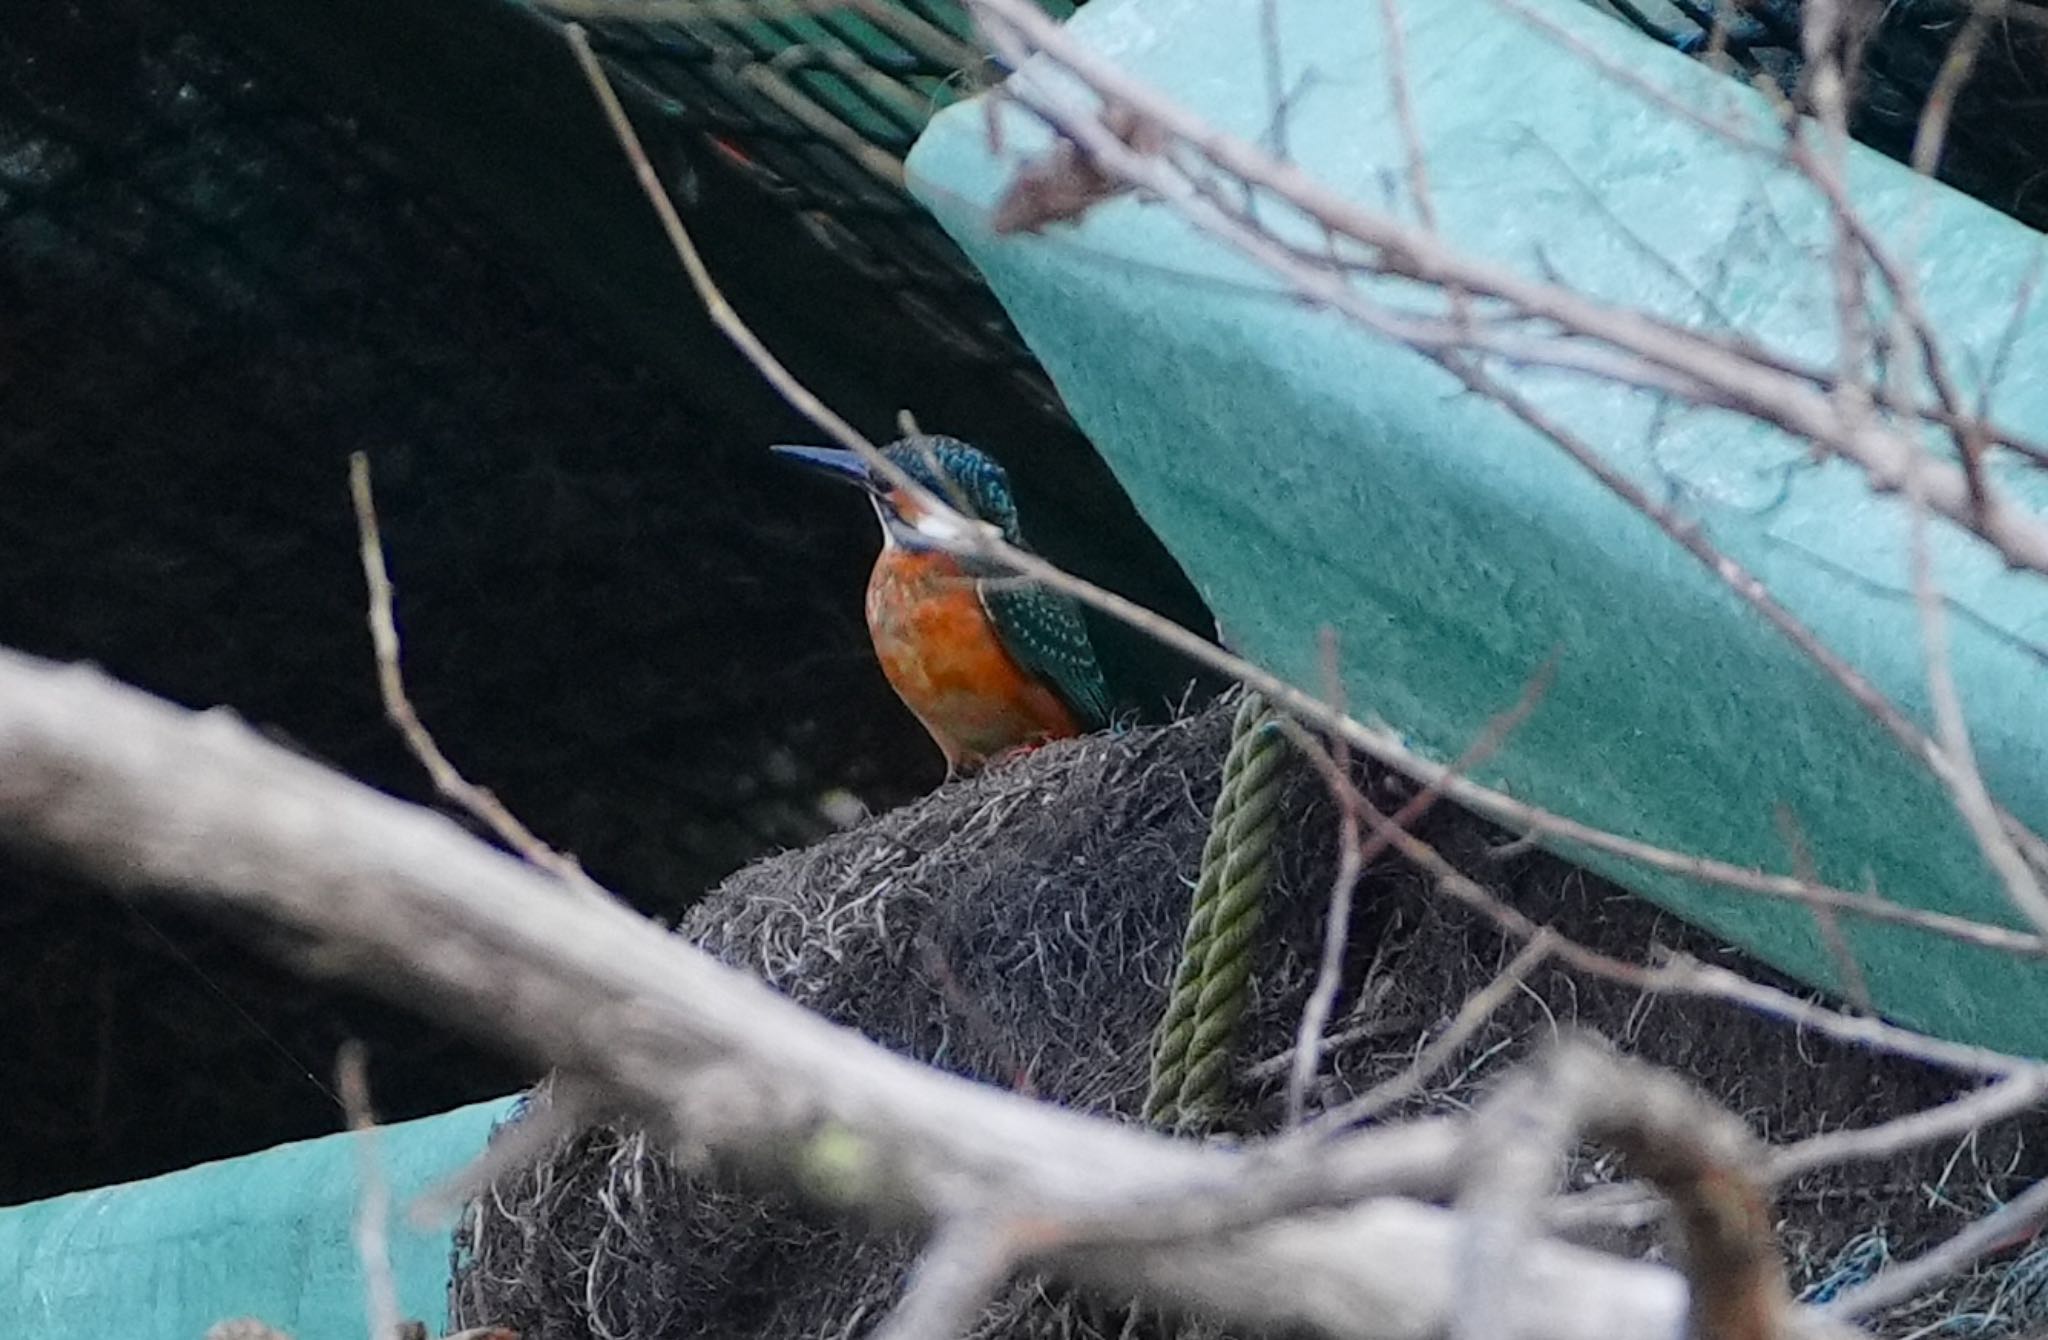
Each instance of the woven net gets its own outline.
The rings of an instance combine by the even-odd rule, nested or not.
[[[1946,108],[1947,125],[1937,172],[1942,180],[2037,228],[2048,227],[2048,5],[2016,0],[1986,26],[1964,79]],[[1852,40],[1851,131],[1859,140],[1901,161],[1910,161],[1924,117],[1977,4],[1969,0],[1865,0],[1842,6]],[[1658,39],[1723,62],[1744,78],[1762,77],[1788,96],[1797,96],[1801,69],[1801,0],[1750,0],[1716,5],[1709,0],[1595,0]]]
[[[0,643],[47,656],[95,659],[117,675],[197,707],[225,703],[299,747],[386,789],[430,799],[378,709],[346,485],[347,453],[372,456],[416,705],[454,759],[606,880],[671,913],[753,853],[828,833],[847,793],[886,806],[937,779],[938,761],[874,669],[858,614],[872,521],[835,497],[798,496],[769,468],[720,470],[770,436],[619,355],[482,223],[383,139],[292,96],[290,81],[163,5],[109,2],[38,5],[35,24],[0,32]],[[377,1098],[392,1116],[419,1114],[511,1087],[520,1077],[391,1010],[292,980],[216,929],[153,908],[112,905],[39,871],[0,861],[0,1077],[14,1097],[0,1159],[0,1203],[151,1172],[338,1128],[328,1082],[338,1041],[353,1034],[370,1042]]]

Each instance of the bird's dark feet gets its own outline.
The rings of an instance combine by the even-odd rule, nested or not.
[[[1010,766],[1024,757],[1034,753],[1053,741],[1049,738],[1030,741],[1003,749],[988,757],[982,764],[983,770]]]

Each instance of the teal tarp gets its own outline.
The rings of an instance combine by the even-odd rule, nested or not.
[[[1041,237],[992,237],[989,207],[1047,134],[1011,104],[995,134],[981,102],[942,111],[910,155],[910,184],[981,268],[1145,518],[1184,566],[1238,648],[1302,686],[1322,685],[1321,631],[1337,633],[1349,703],[1448,760],[1514,700],[1555,647],[1562,654],[1550,693],[1480,775],[1544,806],[1657,845],[1789,871],[1788,820],[1830,882],[1953,913],[2018,924],[1944,792],[1817,669],[1679,548],[1545,440],[1411,351],[1275,292],[1274,282],[1155,202],[1126,197]],[[1767,157],[1743,153],[1599,73],[1491,0],[1403,0],[1409,74],[1440,231],[1456,247],[1702,328],[1730,325],[1826,368],[1836,345],[1828,214],[1810,187]],[[1904,506],[1870,494],[1855,470],[1735,416],[1665,407],[1649,394],[1586,376],[1501,367],[1508,384],[1753,570],[1828,643],[1924,722],[1927,694],[1908,576]],[[1092,0],[1067,27],[1087,46],[1243,140],[1272,142],[1276,89],[1287,91],[1283,138],[1291,158],[1342,195],[1414,218],[1379,5],[1341,0]],[[1941,580],[1955,600],[1954,657],[1986,777],[2038,829],[2048,812],[2048,580],[2007,570],[1978,543],[1950,534],[1936,547]],[[1869,224],[1904,251],[1972,403],[2043,247],[2038,233],[1860,148],[1849,173]],[[2048,1056],[2048,970],[1919,932],[1859,924],[1848,935],[1878,1004],[1895,1017],[1940,1033]],[[1618,878],[1812,983],[1839,986],[1827,940],[1807,910],[1597,861]],[[1771,139],[1773,112],[1748,90],[1574,0],[1521,1],[1676,101]],[[1994,404],[1998,417],[2036,439],[2048,437],[2048,300],[2021,318]],[[2048,475],[2005,458],[1996,478],[2020,505],[2048,514]],[[1395,310],[1441,301],[1393,281],[1358,281]],[[1260,211],[1312,252],[1322,240],[1271,204]],[[1277,30],[1277,83],[1262,60],[1267,15]]]
[[[213,1323],[229,1317],[255,1316],[302,1340],[359,1340],[368,1333],[363,1277],[352,1236],[357,1197],[357,1151],[348,1135],[311,1140],[142,1181],[0,1210],[0,1337],[39,1340],[199,1340]],[[399,1205],[479,1154],[493,1124],[512,1111],[511,1100],[496,1100],[378,1131],[378,1161]],[[445,1324],[451,1241],[449,1230],[411,1230],[398,1215],[390,1230],[392,1262],[404,1315],[425,1320],[437,1336]]]

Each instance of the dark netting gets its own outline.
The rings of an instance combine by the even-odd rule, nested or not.
[[[796,488],[755,456],[778,427],[732,419],[676,376],[648,371],[597,336],[497,238],[371,133],[295,101],[283,80],[156,3],[38,5],[33,23],[0,23],[0,643],[55,657],[94,659],[123,677],[197,707],[224,703],[342,769],[405,795],[427,796],[376,703],[344,462],[358,448],[372,455],[417,705],[450,753],[548,837],[657,910],[675,911],[751,854],[816,838],[851,795],[885,806],[935,781],[938,759],[872,667],[858,611],[873,522],[844,498]],[[12,1095],[0,1145],[0,1203],[145,1173],[337,1127],[326,1081],[338,1040],[353,1033],[371,1042],[378,1096],[393,1115],[419,1114],[512,1086],[518,1077],[393,1012],[273,972],[212,929],[159,910],[130,911],[8,861],[0,869],[0,1079]]]
[[[808,1006],[888,1046],[957,1072],[1088,1110],[1136,1121],[1146,1095],[1149,1046],[1176,962],[1233,710],[1222,703],[1180,724],[1057,744],[812,847],[745,867],[689,915],[681,932]],[[508,1324],[528,1340],[775,1340],[870,1334],[897,1295],[917,1245],[908,1236],[868,1233],[677,1165],[656,1141],[629,1129],[601,1128],[568,1141],[473,1204],[463,1222],[452,1300],[459,1325]],[[1882,1120],[1946,1098],[1970,1082],[1921,1065],[1830,1042],[1737,1006],[1649,995],[1552,964],[1542,966],[1405,1108],[1406,1112],[1464,1112],[1515,1062],[1575,1023],[1693,1081],[1774,1142]],[[1367,871],[1358,903],[1318,1104],[1345,1099],[1398,1074],[1519,949],[1393,858]],[[1878,1162],[1840,1165],[1788,1182],[1777,1197],[1777,1232],[1796,1286],[1812,1299],[1952,1233],[2040,1172],[2040,1118]],[[1313,771],[1297,766],[1282,810],[1280,871],[1256,940],[1252,1015],[1238,1052],[1228,1130],[1270,1132],[1282,1123],[1289,1049],[1318,964],[1333,863],[1335,815]],[[1417,830],[1534,920],[1612,955],[1643,962],[1661,945],[1783,985],[1781,980],[1624,891],[1538,853],[1500,857],[1506,835],[1440,807]],[[2022,1334],[2048,1320],[2048,1304],[2031,1289],[2048,1256],[2013,1256],[1881,1320],[1880,1334],[1905,1335],[1947,1318],[1951,1334]],[[992,1306],[973,1334],[1067,1340],[1191,1334],[1146,1318],[1130,1333],[1124,1319],[1027,1280]],[[1579,1157],[1567,1183],[1581,1189],[1621,1174],[1612,1157]],[[1649,1249],[1653,1234],[1617,1231],[1603,1238],[1624,1251]],[[1398,780],[1376,777],[1374,797],[1390,809],[1406,794]]]
[[[2012,0],[1987,26],[1947,112],[1948,122],[1938,173],[1942,180],[2037,228],[2048,227],[2048,6],[2029,0]],[[1972,0],[1856,0],[1843,6],[1856,55],[1850,129],[1860,140],[1901,161],[1909,161],[1922,120],[1973,10],[1984,6]],[[1801,67],[1800,0],[1746,0],[1716,4],[1709,0],[1598,0],[1661,40],[1705,56],[1716,50],[1746,77],[1765,76],[1787,92],[1797,90]]]
[[[815,839],[851,808],[894,804],[936,781],[940,760],[874,668],[859,614],[873,522],[853,499],[791,479],[760,450],[803,429],[708,328],[550,25],[491,0],[342,16],[326,5],[66,0],[0,14],[0,643],[55,657],[96,659],[117,675],[191,705],[227,704],[303,749],[391,791],[428,798],[377,705],[344,471],[351,450],[372,456],[416,705],[450,754],[546,837],[655,911],[676,912],[750,855]],[[17,1095],[0,1149],[0,1203],[133,1176],[336,1128],[326,1077],[339,1038],[366,1037],[387,1114],[414,1115],[512,1086],[518,1077],[357,997],[298,985],[187,918],[70,896],[62,880],[0,862],[0,1009],[25,1026],[0,1030],[0,1075]],[[900,405],[1005,450],[1040,546],[1200,627],[1201,606],[1048,396],[994,305],[939,233],[900,197],[769,145],[753,157],[691,123],[653,141],[733,295],[822,392],[879,433]],[[917,239],[915,261],[854,273],[832,216],[864,211],[872,226]],[[652,131],[680,105],[627,76]],[[961,327],[903,319],[921,303]]]
[[[900,188],[901,159],[932,112],[1000,75],[983,58],[959,0],[846,0],[838,6],[793,5],[784,0],[734,0],[681,23],[679,5],[659,6],[659,21],[601,21],[594,27],[599,47],[651,104],[708,141],[779,200],[846,264],[884,283],[935,337],[971,358],[1008,367],[1053,416],[1060,411],[1002,313],[955,248]],[[1989,26],[1950,110],[1939,175],[1951,184],[2037,227],[2048,223],[2048,4],[2015,0]],[[1852,97],[1852,132],[1880,151],[1904,161],[1975,0],[1855,0],[1845,7],[1860,57]],[[1745,78],[1763,75],[1789,92],[1798,86],[1800,5],[1798,0],[1588,0],[1681,49],[1723,60]],[[1045,0],[1055,14],[1071,11],[1065,0]],[[577,13],[575,0],[556,0],[561,12]]]
[[[972,23],[954,0],[894,0],[803,12],[801,7],[767,1],[705,9],[706,17],[687,17],[671,5],[658,22],[601,21],[593,26],[594,45],[650,104],[707,142],[720,156],[793,213],[824,248],[864,277],[890,289],[903,310],[936,340],[965,359],[1005,369],[1022,395],[1052,419],[1065,419],[1057,396],[965,256],[903,188],[903,159],[932,113],[979,88],[992,72],[977,58]],[[1071,7],[1049,0],[1046,8],[1064,15]]]

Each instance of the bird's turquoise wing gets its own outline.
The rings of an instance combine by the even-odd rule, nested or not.
[[[1014,579],[996,578],[978,583],[982,603],[1005,646],[1024,668],[1049,682],[1090,731],[1107,726],[1111,713],[1110,695],[1078,606],[1065,595]]]

